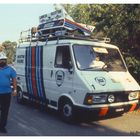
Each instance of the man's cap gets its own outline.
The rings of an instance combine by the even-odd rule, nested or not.
[[[4,52],[0,52],[0,59],[7,59],[7,57],[5,53]]]

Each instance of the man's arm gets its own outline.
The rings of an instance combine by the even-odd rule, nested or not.
[[[17,95],[17,83],[16,78],[12,78],[13,87],[13,91],[12,95],[15,96]]]

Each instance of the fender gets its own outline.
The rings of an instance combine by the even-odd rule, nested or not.
[[[23,88],[21,84],[19,83],[17,83],[17,89],[20,88],[23,92]]]
[[[60,100],[60,99],[64,97],[65,97],[71,100],[71,102],[75,105],[76,104],[72,97],[68,94],[66,93],[65,93],[61,94],[61,95],[58,99],[58,104]],[[58,108],[58,105],[57,106]]]

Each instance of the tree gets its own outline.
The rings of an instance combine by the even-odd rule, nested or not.
[[[8,58],[7,62],[8,64],[12,64],[13,63],[16,50],[17,43],[16,42],[6,41],[2,43],[2,47],[3,45],[5,49],[5,52]]]

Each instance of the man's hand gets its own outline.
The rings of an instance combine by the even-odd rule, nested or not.
[[[15,90],[12,92],[12,96],[17,96],[17,90]]]

